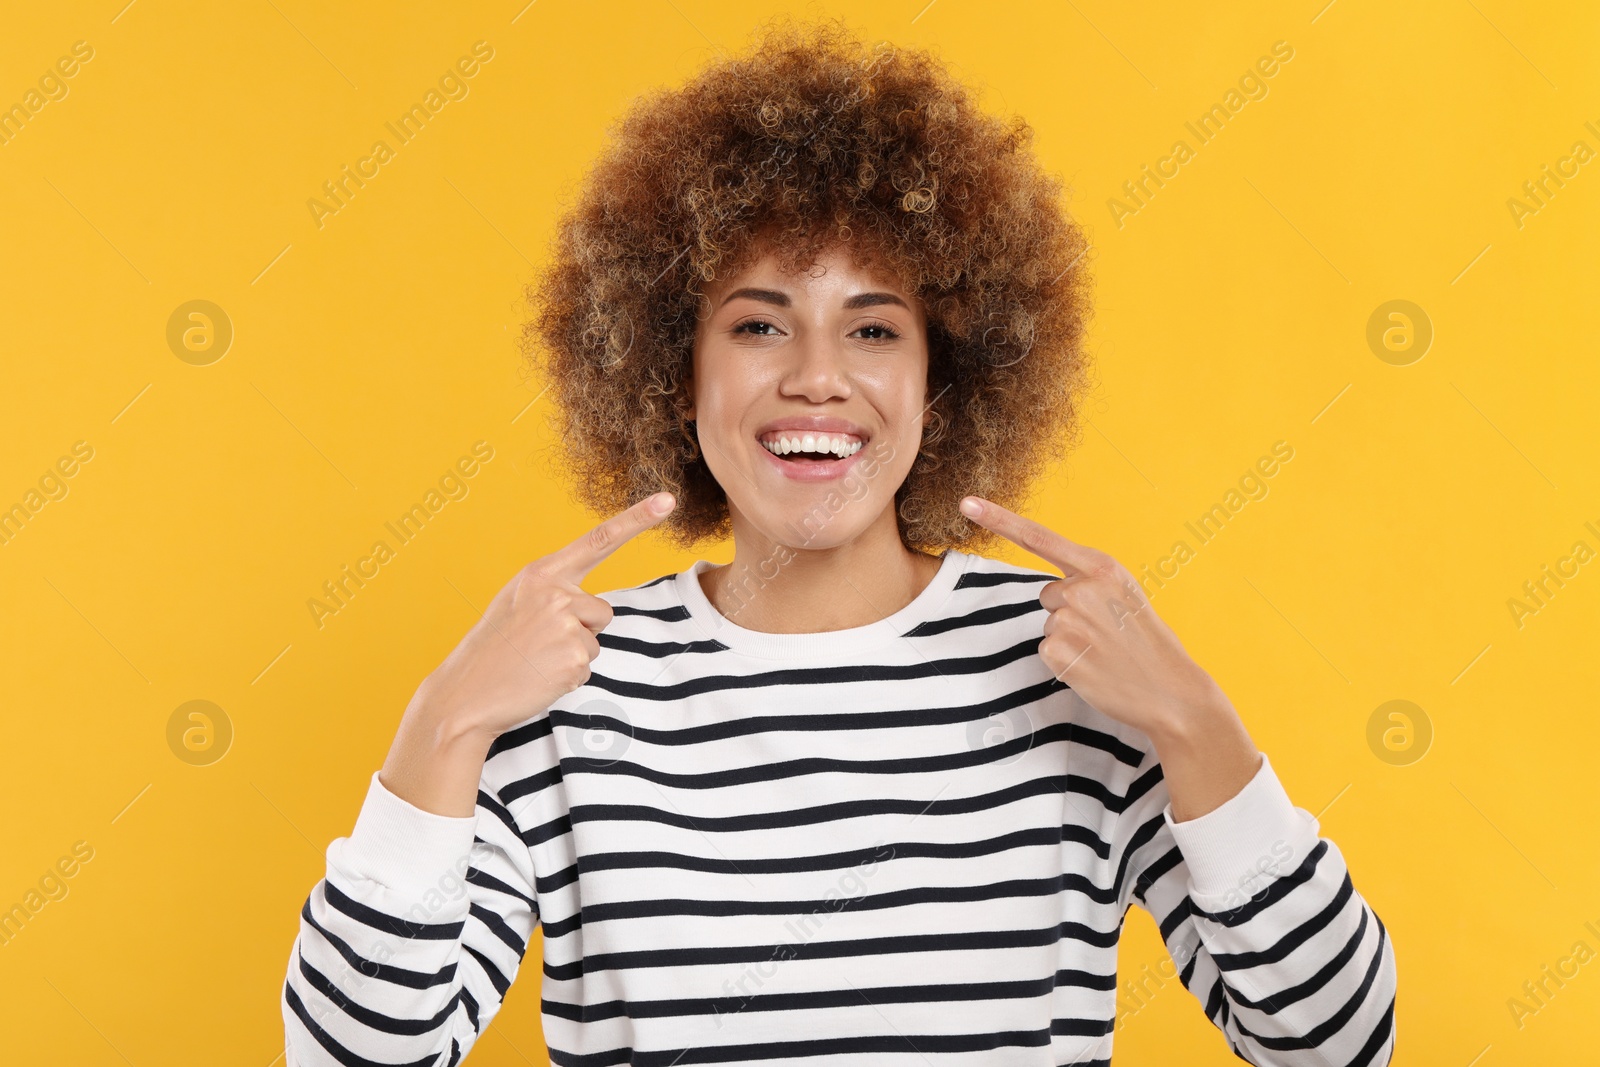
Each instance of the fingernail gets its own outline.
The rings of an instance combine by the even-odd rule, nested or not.
[[[980,505],[974,500],[967,498],[962,501],[959,506],[961,511],[969,517],[975,517],[980,513],[981,509]]]
[[[665,513],[671,506],[672,498],[670,493],[664,492],[657,494],[651,498],[650,510],[657,514]]]

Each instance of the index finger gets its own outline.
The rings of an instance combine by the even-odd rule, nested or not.
[[[962,499],[961,509],[970,519],[1060,568],[1065,576],[1083,575],[1093,570],[1098,555],[1096,550],[1072,541],[1037,522],[1023,517],[998,504],[980,497],[969,496]]]
[[[577,539],[545,557],[538,566],[541,571],[578,585],[601,562],[627,541],[663,520],[675,506],[675,500],[671,493],[656,493],[604,521]],[[658,513],[652,505],[662,507]]]

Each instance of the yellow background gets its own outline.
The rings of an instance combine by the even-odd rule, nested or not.
[[[1,507],[16,503],[81,439],[95,454],[0,552],[4,713],[0,908],[18,901],[80,840],[94,856],[0,953],[0,1015],[9,1063],[269,1065],[283,1052],[279,995],[302,901],[323,871],[326,844],[348,832],[409,696],[519,566],[593,525],[549,470],[548,403],[518,373],[519,289],[540,262],[558,210],[629,100],[741,45],[757,19],[786,5],[738,2],[332,5],[293,0],[219,4],[9,4],[0,41],[0,106],[19,100],[80,39],[95,54],[0,152]],[[1082,448],[1040,488],[1028,514],[1139,569],[1158,559],[1280,439],[1295,455],[1152,601],[1236,704],[1297,803],[1320,817],[1395,942],[1400,978],[1397,1064],[1456,1066],[1593,1062],[1600,1033],[1600,962],[1590,962],[1519,1028],[1507,1003],[1581,942],[1600,952],[1600,877],[1595,776],[1600,563],[1590,562],[1519,628],[1506,603],[1600,524],[1594,303],[1600,162],[1589,162],[1520,227],[1506,203],[1581,140],[1600,150],[1600,8],[1469,0],[1405,4],[1038,4],[909,1],[788,7],[845,13],[871,37],[937,48],[993,109],[1024,114],[1094,243],[1096,387]],[[318,629],[305,604],[480,439],[495,457],[347,606]],[[469,87],[320,229],[305,205],[480,39],[495,50]],[[1117,1064],[1238,1063],[1192,997],[1170,980],[1118,1028]],[[1120,228],[1106,202],[1156,160],[1278,40],[1295,54],[1226,128]],[[537,940],[502,1013],[471,1056],[478,1067],[541,1062]],[[223,307],[236,335],[220,362],[192,367],[167,348],[168,316],[195,298]],[[228,753],[209,767],[182,763],[166,740],[174,709],[199,698],[222,707],[235,733]],[[1419,304],[1436,332],[1423,359],[1395,367],[1367,347],[1368,317],[1393,298]],[[1389,699],[1414,701],[1434,730],[1424,758],[1394,766],[1368,748],[1368,719]],[[592,592],[628,586],[693,562],[646,535],[592,574]],[[1121,951],[1125,979],[1166,958],[1153,923],[1135,909]]]

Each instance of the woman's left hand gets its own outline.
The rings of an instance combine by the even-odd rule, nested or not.
[[[1188,654],[1173,631],[1156,614],[1134,576],[1109,554],[1072,541],[983,497],[963,497],[962,510],[972,520],[1061,569],[1064,578],[1043,585],[1039,599],[1049,613],[1038,652],[1056,678],[1066,683],[1097,711],[1137,729],[1154,740],[1183,731],[1187,725],[1231,706],[1212,678]],[[977,514],[969,514],[970,501],[981,507]]]

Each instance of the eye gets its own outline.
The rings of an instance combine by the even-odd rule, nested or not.
[[[892,326],[882,322],[872,322],[858,328],[857,333],[866,332],[876,332],[876,336],[869,336],[863,339],[883,342],[897,339],[901,336]]]
[[[754,336],[773,336],[777,330],[776,326],[767,320],[757,319],[749,319],[734,326],[731,331],[734,335],[748,333]]]

